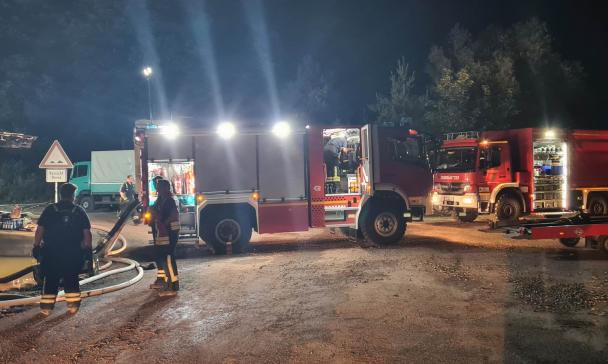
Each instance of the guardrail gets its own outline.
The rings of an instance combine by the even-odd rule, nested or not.
[[[19,203],[5,204],[0,204],[0,211],[11,211],[14,207],[18,205],[21,209],[23,211],[34,209],[39,207],[48,205],[52,203],[53,202],[48,201],[47,202],[29,203],[23,204]]]

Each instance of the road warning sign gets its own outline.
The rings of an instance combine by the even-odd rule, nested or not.
[[[66,169],[73,168],[73,165],[62,147],[59,142],[55,140],[41,162],[38,168],[45,169]]]

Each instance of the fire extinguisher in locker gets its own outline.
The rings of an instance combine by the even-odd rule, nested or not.
[[[186,171],[184,179],[185,183],[185,189],[188,194],[193,194],[194,192],[193,179],[192,172],[193,171],[189,170],[187,171]]]
[[[175,190],[175,194],[180,195],[184,194],[183,193],[183,191],[182,180],[180,174],[176,174],[173,178],[173,182],[172,180]]]

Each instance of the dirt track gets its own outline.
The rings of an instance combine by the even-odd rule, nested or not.
[[[254,245],[256,251],[248,256],[209,257],[193,246],[182,246],[178,263],[183,290],[176,299],[159,299],[147,287],[154,274],[148,271],[142,283],[119,292],[86,300],[80,313],[74,317],[65,316],[63,305],[48,319],[38,319],[35,309],[0,319],[0,362],[32,362],[50,359],[54,362],[116,362],[131,363],[180,362],[496,362],[608,362],[608,258],[595,251],[567,249],[551,241],[532,242],[507,240],[503,236],[478,231],[483,225],[461,225],[435,220],[409,225],[407,241],[398,246],[389,248],[363,247],[336,234],[318,231],[269,237]],[[147,257],[150,248],[141,240],[141,231],[130,227],[124,234],[133,242],[132,256]]]

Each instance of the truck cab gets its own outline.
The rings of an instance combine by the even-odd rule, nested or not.
[[[465,132],[446,134],[441,147],[437,152],[434,168],[432,201],[434,209],[452,212],[457,219],[464,222],[473,222],[479,214],[495,212],[500,219],[514,220],[527,210],[529,195],[521,192],[528,192],[530,173],[523,168],[514,166],[514,159],[521,160],[517,154],[512,152],[512,146],[518,144],[513,136],[507,133],[495,132]]]
[[[90,176],[91,162],[89,161],[81,161],[75,163],[70,175],[69,182],[77,186],[76,197],[77,200],[85,210],[91,210],[93,206],[92,205],[92,200],[85,197],[90,196],[91,192],[90,182],[91,180]]]

